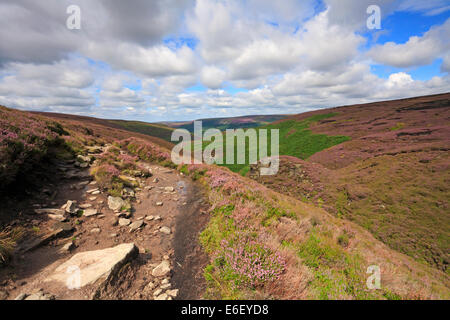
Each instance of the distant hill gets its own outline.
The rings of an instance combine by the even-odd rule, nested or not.
[[[287,115],[250,115],[248,116],[233,117],[223,118],[217,118],[199,119],[199,121],[202,121],[203,130],[206,130],[210,128],[216,128],[222,130],[231,129],[248,128],[252,128],[257,127],[268,124],[275,121],[281,120],[289,116]],[[183,128],[193,132],[193,121],[186,122],[161,122],[161,124],[166,125],[173,128]]]
[[[144,134],[160,138],[169,142],[171,141],[171,135],[174,129],[167,126],[161,124],[149,123],[138,121],[114,120],[108,120],[109,122],[117,125],[126,130]]]

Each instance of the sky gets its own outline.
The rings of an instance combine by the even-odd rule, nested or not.
[[[293,114],[329,107],[439,93],[450,92],[450,0],[235,0],[69,0],[18,0],[12,1],[0,0],[0,104],[17,109],[78,114],[103,118],[138,120],[150,122],[192,120],[201,118],[264,114]],[[80,29],[67,28],[67,21],[74,17],[66,10],[72,4],[80,8]],[[377,5],[381,11],[380,28],[368,28],[367,19],[371,21],[373,12],[366,11],[370,5]]]

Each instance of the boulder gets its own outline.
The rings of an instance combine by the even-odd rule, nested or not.
[[[109,196],[108,199],[108,206],[111,210],[116,211],[114,210],[119,210],[126,205],[125,201],[121,198],[119,197],[115,197]]]
[[[80,288],[92,284],[100,282],[103,283],[110,277],[116,274],[124,264],[133,259],[137,256],[138,250],[134,243],[119,244],[118,246],[101,250],[89,251],[76,254],[66,262],[57,267],[53,274],[48,277],[45,281],[57,281],[64,285],[73,278],[73,273],[67,273],[68,270],[72,270],[76,267],[79,268],[79,284]]]

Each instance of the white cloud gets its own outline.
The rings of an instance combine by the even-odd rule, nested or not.
[[[375,47],[362,32],[366,24],[368,4],[381,5],[383,18],[395,11],[406,11],[429,15],[438,14],[447,11],[445,1],[387,0],[338,0],[325,0],[320,7],[316,0],[297,1],[239,0],[135,0],[132,5],[122,0],[50,0],[43,2],[24,0],[10,2],[0,1],[0,39],[0,103],[19,108],[87,114],[111,118],[129,118],[153,120],[197,118],[265,113],[295,113],[330,106],[449,91],[449,75],[436,76],[427,81],[418,81],[411,76],[411,68],[432,63],[438,58],[442,59],[441,72],[450,72],[449,45],[450,19],[443,25],[434,27],[422,35],[412,35],[406,43],[387,43]],[[68,30],[65,26],[66,8],[70,4],[79,4],[82,15],[82,30]],[[373,62],[401,68],[385,80],[371,72]],[[197,84],[203,84],[208,90],[198,90]],[[244,91],[231,92],[230,86]]]
[[[378,63],[384,64],[401,68],[425,65],[432,63],[437,58],[450,51],[450,42],[448,41],[450,32],[450,19],[448,19],[443,25],[432,28],[422,36],[412,36],[406,43],[400,44],[393,42],[389,42],[382,45],[377,45],[368,52],[368,55]]]

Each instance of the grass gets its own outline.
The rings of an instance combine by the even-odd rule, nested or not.
[[[335,116],[335,112],[321,115],[313,116],[301,121],[289,120],[256,128],[258,135],[258,143],[250,146],[249,139],[246,137],[245,150],[245,164],[237,164],[237,138],[234,138],[235,142],[235,164],[221,164],[231,170],[245,176],[250,169],[249,162],[249,153],[256,152],[259,161],[259,130],[264,129],[268,129],[268,148],[270,150],[271,138],[270,129],[279,129],[279,154],[297,157],[302,159],[306,159],[318,152],[351,139],[346,136],[330,136],[323,134],[317,134],[313,133],[309,130],[309,126],[315,122]],[[204,149],[212,142],[203,142],[203,149]],[[224,163],[226,158],[226,150],[223,150],[224,158]],[[223,136],[224,144],[227,140],[226,135]],[[270,152],[268,149],[268,155]]]
[[[25,231],[22,227],[18,227],[8,231],[0,231],[0,265],[7,263],[13,252],[17,242],[25,235]]]

